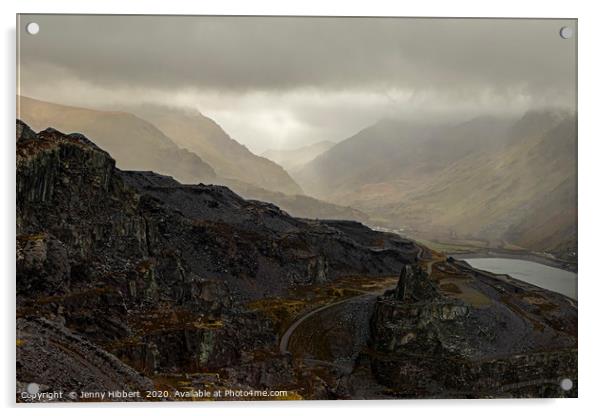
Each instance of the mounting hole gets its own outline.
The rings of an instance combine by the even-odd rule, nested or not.
[[[567,26],[561,28],[559,33],[560,33],[561,38],[565,39],[569,39],[574,36],[573,35],[574,33],[572,28]]]
[[[31,22],[26,25],[26,31],[31,35],[36,35],[38,32],[39,34],[40,26],[36,22]]]
[[[40,386],[36,383],[29,383],[26,388],[27,392],[32,395],[34,395],[38,393],[40,389]]]
[[[560,387],[565,391],[569,391],[573,388],[573,384],[572,380],[568,378],[565,378],[560,381]]]

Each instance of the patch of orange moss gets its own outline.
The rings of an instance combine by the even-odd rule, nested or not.
[[[292,322],[300,316],[309,311],[318,307],[366,293],[379,292],[395,286],[398,276],[379,277],[357,276],[351,276],[338,279],[333,282],[302,287],[291,290],[286,297],[265,298],[248,303],[247,307],[252,310],[260,312],[273,322],[281,335]]]
[[[36,234],[22,234],[17,236],[17,241],[21,242],[34,241],[40,241],[46,238],[47,234],[43,233],[40,233]]]
[[[187,309],[183,308],[165,307],[137,313],[130,314],[128,321],[134,332],[139,335],[146,335],[168,331],[188,329],[197,329],[216,330],[222,328],[224,325],[223,321],[209,317],[200,317],[195,313]]]

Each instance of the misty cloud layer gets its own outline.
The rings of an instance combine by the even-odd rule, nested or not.
[[[574,21],[546,20],[486,20],[464,19],[320,18],[101,16],[46,16],[22,16],[22,23],[36,20],[42,28],[37,36],[20,33],[20,93],[49,101],[104,108],[124,107],[146,103],[194,107],[217,121],[235,138],[257,152],[273,147],[289,148],[323,140],[341,140],[382,117],[431,118],[472,117],[484,112],[500,114],[519,112],[542,106],[562,106],[574,109],[576,69],[575,39],[563,40],[557,35],[561,26],[576,26]]]

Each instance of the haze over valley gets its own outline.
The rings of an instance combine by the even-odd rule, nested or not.
[[[16,400],[36,401],[29,387],[100,394],[113,391],[159,393],[163,396],[127,396],[105,400],[236,400],[267,392],[256,400],[559,397],[577,397],[577,171],[576,40],[559,37],[560,26],[576,29],[576,21],[552,19],[483,19],[62,15],[19,15],[16,141]],[[198,396],[206,392],[240,391],[240,397]],[[41,28],[37,36],[27,34],[24,27],[33,18]],[[572,380],[569,390],[557,381]],[[68,396],[66,402],[90,399]]]
[[[259,157],[232,138],[217,122],[194,110],[145,105],[125,111],[103,111],[64,106],[19,96],[20,113],[23,120],[38,130],[51,126],[66,132],[82,132],[113,153],[120,168],[135,170],[149,170],[172,176],[184,183],[210,183],[226,185],[245,197],[274,203],[293,215],[311,218],[352,219],[395,230],[417,238],[471,243],[492,248],[509,248],[551,253],[565,259],[576,259],[576,115],[565,109],[545,109],[531,110],[518,117],[484,115],[466,121],[424,122],[385,118],[338,143],[321,142],[298,149],[268,151]]]
[[[485,240],[490,247],[519,246],[530,250],[554,253],[568,258],[576,254],[576,190],[577,172],[576,157],[577,141],[576,116],[567,110],[531,110],[518,118],[498,118],[494,116],[483,116],[461,123],[432,124],[416,123],[389,119],[378,122],[332,148],[292,175],[310,195],[357,208],[369,214],[372,222],[425,238],[456,240]]]
[[[576,127],[574,43],[555,36],[561,21],[426,19],[363,19],[225,18],[217,20],[206,17],[161,18],[150,16],[130,21],[120,16],[105,22],[95,16],[58,20],[39,16],[46,29],[44,38],[23,37],[21,51],[20,116],[36,130],[51,126],[60,130],[83,133],[111,152],[120,168],[152,170],[186,183],[216,183],[228,186],[245,197],[275,203],[295,216],[356,219],[427,240],[461,241],[478,246],[520,248],[571,258],[576,257]],[[64,36],[63,26],[87,35],[79,40]],[[182,56],[180,50],[203,51]],[[92,49],[87,39],[97,39]]]

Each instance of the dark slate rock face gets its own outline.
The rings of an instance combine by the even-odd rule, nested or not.
[[[431,277],[418,266],[404,266],[397,287],[388,291],[377,300],[371,323],[370,358],[372,373],[379,382],[393,389],[402,397],[450,397],[473,398],[502,397],[576,397],[578,390],[564,391],[560,388],[560,379],[569,378],[575,383],[577,379],[577,312],[573,301],[561,295],[511,279],[502,279],[470,268],[464,262],[448,262],[438,267],[457,277],[456,283],[463,286],[450,292],[444,289],[450,287],[449,276],[441,283]]]
[[[439,295],[433,283],[428,278],[427,273],[420,268],[405,265],[402,269],[398,283],[395,291],[394,298],[400,301],[411,301],[415,302],[420,301],[424,301],[432,299],[436,299]]]
[[[66,135],[50,128],[37,134],[17,120],[17,315],[27,327],[41,317],[115,355],[123,362],[149,375],[159,372],[182,372],[236,366],[246,351],[277,345],[277,336],[269,322],[243,307],[246,301],[267,296],[277,296],[296,286],[328,281],[350,275],[386,276],[396,274],[403,265],[414,261],[418,250],[414,244],[397,236],[378,233],[356,222],[305,220],[293,218],[272,204],[245,200],[222,186],[182,185],[173,179],[150,172],[126,172],[115,168],[115,160],[80,134]],[[21,348],[17,351],[23,361],[31,360],[34,349]],[[19,381],[25,381],[26,372],[18,372]]]
[[[188,263],[212,276],[225,279],[243,297],[258,297],[281,294],[286,289],[296,285],[328,281],[342,276],[357,275],[385,276],[395,274],[404,263],[413,261],[417,250],[414,244],[395,235],[376,232],[356,222],[309,220],[294,218],[270,203],[244,200],[224,186],[181,185],[170,178],[147,172],[121,172],[124,182],[142,194],[151,198],[153,203],[171,214],[178,214],[186,219],[185,224],[171,222],[168,229],[164,225],[168,219],[161,210],[162,221],[157,221],[162,227],[158,232],[180,248],[181,255]]]
[[[145,377],[110,354],[67,329],[64,325],[42,318],[32,319],[17,319],[17,338],[18,350],[16,366],[19,377],[16,393],[26,392],[28,383],[39,384],[41,392],[48,391],[64,391],[64,396],[61,400],[74,401],[75,399],[67,396],[68,392],[79,392],[83,390],[90,392],[125,391],[142,391],[154,389],[151,380]],[[141,398],[126,397],[124,401],[139,400]]]

